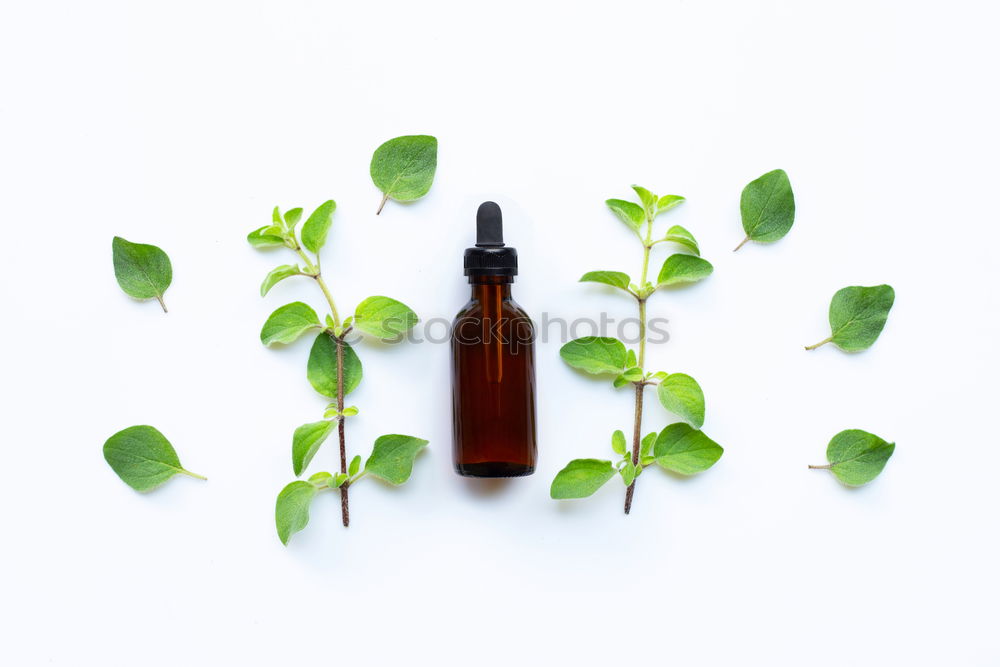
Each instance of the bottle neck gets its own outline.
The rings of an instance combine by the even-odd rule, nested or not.
[[[511,299],[511,284],[513,281],[513,276],[470,276],[471,295],[473,299],[482,301],[486,300],[507,299]]]

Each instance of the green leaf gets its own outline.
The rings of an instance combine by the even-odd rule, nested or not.
[[[664,195],[658,199],[656,207],[656,214],[659,215],[661,213],[671,210],[685,201],[684,196],[672,195]]]
[[[651,220],[655,217],[658,199],[656,195],[655,195],[645,188],[637,185],[631,185],[632,189],[637,193],[641,202],[647,219]]]
[[[668,375],[657,387],[657,393],[660,401],[664,408],[679,416],[695,428],[701,428],[704,422],[705,410],[704,395],[699,385],[691,376],[681,373],[674,373]]]
[[[359,409],[354,406],[345,407],[342,413],[345,416],[354,416],[359,413]]]
[[[695,430],[685,423],[676,423],[668,426],[661,431],[654,444],[654,454],[657,463],[666,469],[685,475],[690,475],[709,469],[721,456],[724,449],[699,430]]]
[[[593,459],[577,459],[569,462],[554,478],[550,490],[550,496],[554,499],[571,499],[587,497],[594,493],[615,475],[615,469],[610,461]]]
[[[642,207],[633,202],[617,199],[607,199],[606,204],[612,212],[635,232],[638,234],[641,226],[645,221],[645,213]]]
[[[373,182],[382,192],[384,196],[377,213],[381,212],[383,206],[388,199],[399,201],[413,201],[426,195],[432,185],[436,169],[438,143],[436,137],[424,135],[413,135],[397,137],[386,142],[377,148],[373,155],[370,166],[370,172]]]
[[[614,452],[620,455],[625,455],[627,448],[625,436],[622,430],[617,430],[613,432],[611,444]]]
[[[643,379],[643,372],[641,368],[637,367],[627,369],[623,374],[622,372],[622,377],[629,382],[637,382]]]
[[[373,296],[365,299],[357,306],[354,316],[353,327],[381,339],[389,339],[396,338],[413,327],[419,319],[415,312],[403,303],[385,296]]]
[[[626,460],[624,465],[620,468],[619,472],[626,487],[631,485],[635,478],[637,473],[636,467],[631,460]]]
[[[635,351],[630,348],[627,352],[625,365],[630,368],[637,365],[637,360]]]
[[[686,254],[673,254],[666,259],[658,275],[657,287],[687,284],[699,281],[709,276],[713,270],[713,266],[707,261],[700,257]]]
[[[376,439],[372,453],[364,465],[366,472],[394,485],[399,485],[407,481],[411,474],[414,459],[421,449],[427,445],[429,441],[406,435],[391,434],[381,436]]]
[[[640,456],[644,459],[649,456],[652,451],[653,446],[657,438],[657,432],[651,432],[642,439],[640,445]]]
[[[292,302],[277,309],[271,314],[263,326],[260,335],[262,343],[267,346],[277,343],[289,344],[311,329],[316,328],[322,328],[318,316],[312,308],[303,302]]]
[[[700,255],[700,251],[698,243],[692,234],[682,226],[676,225],[670,228],[664,238],[665,241],[679,244],[693,252],[696,255]]]
[[[336,421],[320,421],[302,425],[297,427],[293,435],[292,452],[293,472],[297,476],[301,475],[308,466],[314,456],[318,451],[323,442],[336,427]]]
[[[260,291],[261,297],[265,296],[274,285],[286,278],[297,275],[303,275],[300,269],[297,265],[283,265],[277,267],[267,274],[261,286]]]
[[[314,485],[307,481],[298,480],[290,483],[279,494],[276,502],[275,519],[278,535],[282,543],[287,545],[290,536],[306,527],[309,521],[309,512],[310,504],[319,491]]]
[[[287,230],[293,231],[301,218],[303,212],[303,208],[295,208],[286,212],[284,216],[284,223]]]
[[[308,481],[316,485],[325,486],[329,486],[329,480],[331,480],[333,476],[330,472],[318,472],[311,475],[308,479]]]
[[[624,368],[627,355],[626,348],[622,342],[613,338],[588,336],[571,341],[562,346],[560,350],[560,355],[567,364],[592,374],[621,373]]]
[[[284,246],[285,242],[281,235],[281,229],[273,225],[267,225],[251,232],[247,237],[248,242],[253,246],[257,248]]]
[[[827,449],[827,457],[829,464],[825,466],[809,466],[813,468],[829,469],[844,484],[850,486],[861,486],[873,480],[879,475],[894,452],[895,444],[887,442],[876,435],[857,429],[849,429],[836,434],[831,440]]]
[[[307,367],[307,378],[317,392],[331,398],[337,398],[337,344],[327,333],[320,333],[316,338],[310,352]],[[344,386],[344,392],[345,396],[355,389],[362,379],[362,369],[361,362],[352,348],[348,343],[343,342]]]
[[[843,288],[835,294],[830,304],[829,317],[832,333],[829,338],[805,349],[814,349],[828,342],[832,342],[845,351],[859,351],[867,349],[879,338],[894,302],[894,289],[890,286],[885,284],[871,287],[853,286]]]
[[[157,298],[164,312],[168,312],[163,301],[163,294],[172,282],[172,269],[170,260],[166,253],[155,245],[132,243],[115,235],[112,246],[114,271],[117,281],[123,291],[130,296],[137,299]]]
[[[336,203],[332,200],[328,200],[319,206],[309,217],[303,225],[301,232],[302,245],[316,255],[324,245],[332,222],[332,217],[336,208]]]
[[[748,240],[763,242],[777,241],[786,235],[793,225],[795,210],[794,195],[787,175],[781,168],[767,173],[747,185],[742,192],[740,205],[743,228],[747,236],[741,246]]]
[[[332,479],[329,484],[332,488],[338,488],[344,484],[350,477],[345,473],[337,473]]]
[[[272,212],[272,221],[274,226],[280,228],[282,224],[282,215],[278,206],[275,206]]]
[[[201,479],[206,478],[187,471],[182,467],[176,452],[170,443],[156,428],[146,425],[127,427],[108,438],[103,447],[104,458],[118,476],[127,484],[137,491],[148,491],[160,485],[178,473]]]
[[[606,284],[627,291],[631,281],[629,275],[623,272],[607,271],[592,271],[585,274],[580,278],[580,282],[594,282]]]
[[[630,381],[623,376],[625,375],[618,375],[613,381],[613,386],[617,389],[630,384]]]
[[[358,473],[360,469],[361,463],[361,455],[356,455],[350,463],[348,471],[348,476],[352,477]]]

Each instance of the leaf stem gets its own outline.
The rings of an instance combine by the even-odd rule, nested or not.
[[[813,345],[805,346],[804,350],[813,350],[832,341],[832,336],[831,336]]]
[[[207,482],[207,477],[194,473],[185,469],[181,468],[182,473],[191,477],[201,480],[206,480]]]
[[[168,311],[163,298],[162,295],[157,295],[156,298],[160,305],[164,313],[167,313]]]
[[[827,464],[825,465],[809,465],[808,468],[811,469],[830,469],[832,468],[832,464]]]
[[[380,214],[384,206],[388,200],[390,196],[386,193],[383,197],[380,203],[376,212],[376,216]]]
[[[748,234],[739,244],[733,251],[734,252],[738,251],[744,245],[751,240],[750,236]]]
[[[317,283],[320,287],[326,299],[331,311],[335,324],[339,326],[340,322],[339,315],[334,300],[330,291],[322,276],[318,254],[315,265],[296,240],[293,250],[305,264],[308,273]]]

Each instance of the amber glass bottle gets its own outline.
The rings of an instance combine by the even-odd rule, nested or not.
[[[527,314],[511,297],[511,285],[517,272],[517,252],[503,243],[501,211],[495,202],[486,202],[479,207],[477,218],[477,244],[465,251],[465,271],[472,288],[471,299],[457,315],[452,328],[453,450],[455,469],[459,475],[474,477],[508,477],[528,475],[534,472],[536,462],[534,326]]]

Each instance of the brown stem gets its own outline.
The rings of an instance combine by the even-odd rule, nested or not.
[[[388,200],[390,195],[386,194],[385,193],[377,210],[376,215],[380,214],[385,204]]]
[[[741,248],[749,241],[751,240],[749,236],[746,236],[740,243],[733,251],[734,252],[738,251]]]
[[[336,337],[337,353],[337,404],[338,412],[342,413],[344,409],[344,356],[343,347],[344,343],[342,337]],[[338,418],[338,430],[340,453],[341,472],[347,474],[347,464],[345,434],[345,421],[342,414]],[[341,497],[342,521],[344,527],[349,527],[349,518],[348,485],[344,484],[340,487]]]
[[[644,383],[635,383],[635,409],[633,438],[632,459],[633,466],[639,463],[639,459],[641,436],[641,425],[643,401],[643,395]],[[624,507],[624,513],[629,515],[633,497],[635,484],[635,478],[627,488]]]

